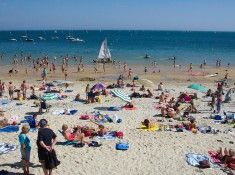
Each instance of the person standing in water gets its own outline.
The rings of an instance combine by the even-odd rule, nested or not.
[[[173,63],[174,69],[176,66],[176,59],[177,58],[173,57]]]

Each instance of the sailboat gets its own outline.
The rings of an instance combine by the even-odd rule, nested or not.
[[[112,60],[110,51],[107,44],[107,39],[106,39],[102,42],[101,47],[99,53],[99,54],[96,60],[93,60],[94,63],[110,63],[114,62]]]

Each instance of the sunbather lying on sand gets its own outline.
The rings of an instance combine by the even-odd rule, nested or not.
[[[217,152],[218,153],[218,157],[222,163],[226,164],[225,165],[233,170],[235,170],[235,154],[234,150],[225,148],[224,149],[220,148]]]
[[[82,131],[82,127],[79,127],[79,126],[72,129],[69,129],[67,125],[65,124],[63,124],[62,127],[62,134],[66,140],[71,141],[78,141],[84,143],[88,143],[86,139],[85,141],[85,135]]]
[[[142,126],[143,124],[147,129],[154,128],[156,125],[156,121],[147,119],[146,119],[142,122]]]

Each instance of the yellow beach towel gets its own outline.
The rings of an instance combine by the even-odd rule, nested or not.
[[[141,128],[140,126],[141,130],[148,131],[158,131],[159,130],[159,126],[157,123],[155,126],[150,128],[146,128],[146,126],[142,125],[141,124]]]

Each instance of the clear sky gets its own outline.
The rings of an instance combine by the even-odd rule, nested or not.
[[[235,31],[235,0],[0,0],[0,30],[11,30],[50,29],[139,29],[162,30],[198,30],[231,31]]]

